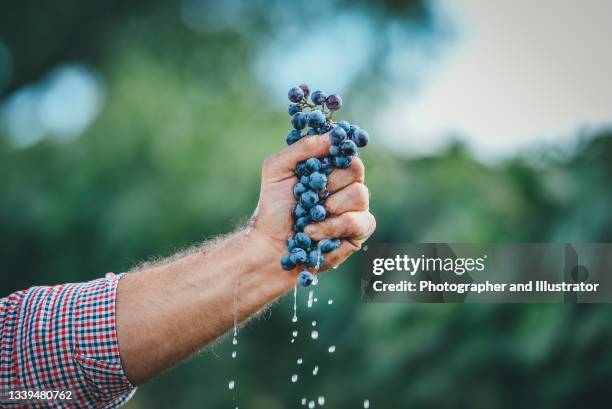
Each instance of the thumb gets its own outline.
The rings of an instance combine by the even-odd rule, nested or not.
[[[329,155],[329,150],[331,143],[328,133],[320,135],[306,136],[295,143],[289,146],[277,154],[272,156],[268,157],[264,163],[264,171],[269,175],[285,176],[288,174],[293,175],[294,170],[298,162],[300,162],[312,157],[320,158]]]

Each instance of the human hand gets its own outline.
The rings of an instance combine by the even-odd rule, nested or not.
[[[258,208],[253,225],[254,234],[264,239],[281,271],[279,260],[286,253],[285,242],[293,233],[292,207],[297,202],[293,195],[293,187],[298,181],[294,173],[297,163],[312,157],[320,158],[329,155],[328,151],[331,143],[327,134],[306,137],[277,154],[268,157],[263,163],[261,186]],[[362,162],[358,157],[354,157],[351,166],[345,169],[335,169],[328,177],[327,189],[331,192],[324,205],[327,211],[327,219],[321,222],[309,224],[304,231],[314,240],[318,241],[324,238],[342,238],[341,244],[339,248],[327,254],[325,263],[318,271],[323,271],[341,263],[361,246],[374,231],[376,224],[374,216],[369,212],[369,192],[364,183],[365,170]],[[293,272],[299,272],[299,266]]]

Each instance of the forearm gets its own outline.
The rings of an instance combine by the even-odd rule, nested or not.
[[[128,377],[135,385],[141,383],[200,349],[232,328],[235,318],[240,322],[283,294],[295,284],[295,278],[292,274],[282,271],[278,264],[279,252],[255,229],[248,234],[243,230],[223,240],[212,243],[173,261],[145,268],[127,275],[119,283],[117,301],[117,328],[121,357]]]

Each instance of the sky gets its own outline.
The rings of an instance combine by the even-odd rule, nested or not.
[[[520,150],[560,143],[571,144],[579,131],[612,126],[612,2],[605,0],[568,1],[550,0],[526,1],[449,0],[437,2],[434,11],[438,19],[452,19],[457,35],[455,41],[445,49],[437,64],[429,66],[418,90],[407,98],[401,87],[392,95],[390,104],[379,114],[377,123],[387,143],[402,146],[412,153],[430,153],[445,144],[452,135],[466,141],[477,155],[483,158],[507,157]]]

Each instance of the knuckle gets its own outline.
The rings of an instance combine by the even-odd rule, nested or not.
[[[264,159],[262,167],[264,171],[269,171],[276,162],[278,159],[278,154],[274,154],[269,156]]]
[[[354,157],[351,165],[351,169],[354,176],[357,181],[362,182],[364,181],[365,177],[365,167],[362,160],[358,157]]]
[[[368,212],[368,235],[370,235],[376,230],[377,222],[376,224],[376,219],[372,213]]]
[[[355,194],[355,196],[356,204],[359,208],[364,210],[368,208],[369,202],[369,191],[366,185],[365,185],[361,183],[357,183],[355,189],[356,189]]]

